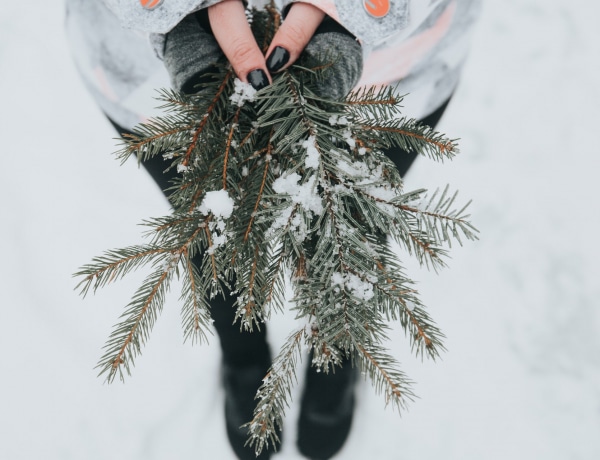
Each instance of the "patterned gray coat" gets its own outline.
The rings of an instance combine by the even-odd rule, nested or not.
[[[419,118],[428,115],[450,96],[457,84],[461,68],[466,57],[471,30],[479,11],[481,0],[301,0],[317,6],[356,36],[362,45],[365,65],[359,86],[369,85],[398,84],[400,93],[408,93],[404,103],[406,115]],[[165,0],[152,10],[142,7],[143,0],[67,0],[66,28],[75,61],[86,85],[104,112],[123,127],[131,129],[140,122],[155,114],[155,90],[169,86],[169,79],[160,59],[161,37],[186,16],[222,0]],[[294,0],[276,0],[277,5],[283,9]],[[373,16],[387,7],[388,11],[383,17]],[[264,1],[256,0],[248,2],[259,7]]]

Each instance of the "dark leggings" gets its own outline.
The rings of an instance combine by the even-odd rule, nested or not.
[[[223,297],[219,296],[211,301],[211,315],[214,321],[214,326],[218,334],[224,360],[233,365],[241,366],[266,361],[269,357],[269,349],[266,338],[266,327],[263,323],[259,331],[255,329],[252,333],[241,331],[239,325],[234,325],[235,311],[233,307],[235,300],[233,296],[227,295]],[[157,155],[142,163],[148,172],[168,199],[167,190],[176,174],[175,167],[165,172],[168,164],[161,155]],[[399,148],[391,148],[384,153],[394,162],[403,177],[419,154],[415,152],[408,152]],[[434,112],[420,121],[434,129],[442,116],[450,100],[449,98],[443,105]],[[115,128],[121,134],[132,133],[121,127],[109,119]],[[198,258],[194,263],[200,264],[202,258]]]

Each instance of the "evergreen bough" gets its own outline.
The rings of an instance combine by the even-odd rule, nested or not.
[[[317,94],[316,88],[327,75],[328,65],[321,63],[302,63],[274,76],[273,84],[255,94],[235,77],[231,69],[223,65],[194,96],[163,89],[159,95],[165,114],[137,127],[117,154],[123,161],[134,155],[141,161],[162,154],[180,174],[171,187],[172,214],[147,221],[149,243],[109,251],[81,268],[76,276],[84,277],[78,286],[83,295],[148,264],[153,270],[138,289],[109,338],[97,367],[109,382],[129,372],[163,307],[164,297],[174,276],[183,280],[181,297],[184,339],[204,343],[210,323],[209,300],[229,289],[237,294],[236,316],[241,328],[251,331],[259,327],[275,311],[293,315],[305,325],[291,332],[258,390],[254,419],[248,422],[250,442],[258,453],[270,443],[276,444],[296,374],[296,364],[304,346],[312,350],[312,365],[328,373],[346,357],[363,369],[385,401],[400,409],[413,397],[408,380],[384,346],[390,321],[399,321],[408,335],[415,354],[435,359],[443,348],[443,336],[425,310],[410,279],[404,273],[397,256],[386,243],[386,234],[423,264],[436,270],[443,266],[451,240],[477,239],[464,207],[453,209],[456,194],[449,194],[447,188],[427,198],[425,190],[405,192],[399,172],[381,150],[395,146],[440,161],[452,158],[458,151],[456,141],[401,115],[401,99],[392,88],[366,89],[354,92],[343,101],[332,101]],[[252,26],[258,43],[268,44],[279,23],[279,14],[272,9],[252,14]],[[289,273],[294,294],[291,311],[286,313],[285,283]],[[200,256],[201,264],[191,263]]]

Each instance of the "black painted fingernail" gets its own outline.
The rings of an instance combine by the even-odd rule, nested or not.
[[[267,67],[270,72],[276,72],[288,63],[290,56],[289,52],[284,48],[280,46],[276,46],[271,53],[266,62]]]
[[[252,87],[257,91],[269,85],[269,81],[265,72],[261,69],[256,69],[247,74],[247,78]]]

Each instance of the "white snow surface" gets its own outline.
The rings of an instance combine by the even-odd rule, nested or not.
[[[415,384],[418,398],[400,418],[365,382],[358,387],[358,405],[350,439],[335,459],[422,460],[590,460],[600,458],[600,289],[598,264],[600,225],[598,173],[600,162],[596,137],[600,99],[600,4],[586,0],[513,0],[487,1],[459,87],[439,128],[453,137],[460,137],[461,155],[442,165],[421,158],[408,175],[406,189],[452,185],[464,200],[473,197],[472,218],[482,234],[479,242],[453,247],[449,268],[436,275],[407,262],[407,271],[416,278],[422,300],[446,335],[447,352],[435,363],[413,357],[400,327],[393,328],[389,346]],[[109,154],[116,149],[115,133],[87,94],[72,65],[63,34],[62,1],[3,2],[0,14],[0,129],[3,163],[0,173],[2,221],[0,243],[0,354],[0,459],[91,460],[234,459],[224,431],[223,394],[219,384],[219,348],[214,336],[208,346],[183,345],[177,290],[173,291],[127,382],[105,385],[93,367],[102,354],[101,347],[143,276],[126,279],[82,300],[73,289],[77,281],[70,274],[105,250],[141,242],[140,221],[169,212],[161,193],[133,160],[122,166]],[[299,395],[303,382],[302,371],[287,418],[285,444],[275,460],[301,459],[295,445]],[[268,330],[275,351],[292,327],[289,319],[276,316]]]

